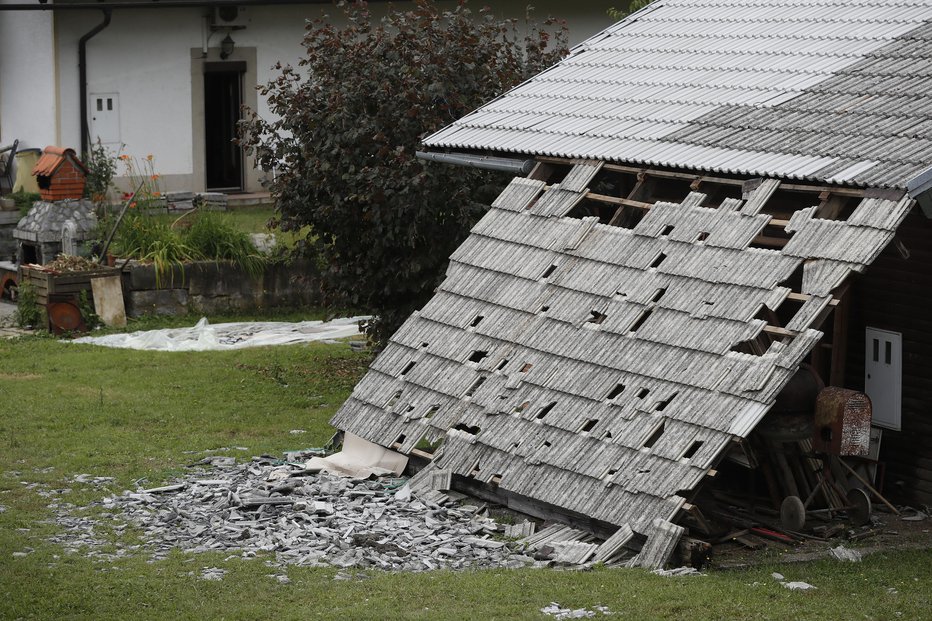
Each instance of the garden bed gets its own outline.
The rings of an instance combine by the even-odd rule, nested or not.
[[[158,274],[155,265],[131,261],[122,270],[124,297],[128,317],[136,317],[147,314],[168,315],[183,315],[193,313],[211,314],[246,311],[258,309],[280,307],[314,306],[319,304],[316,272],[312,262],[298,260],[285,263],[267,264],[260,272],[251,272],[243,267],[226,261],[203,261],[171,266],[167,274]]]

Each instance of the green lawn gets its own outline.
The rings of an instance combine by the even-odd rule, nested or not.
[[[65,487],[74,489],[63,500],[81,505],[133,486],[138,478],[157,485],[199,458],[193,452],[241,445],[250,450],[225,452],[242,457],[321,445],[333,434],[326,422],[351,389],[369,360],[345,346],[317,344],[223,352],[157,353],[105,349],[34,337],[0,342],[0,507],[0,613],[0,619],[394,619],[545,619],[538,610],[553,601],[572,608],[603,605],[621,619],[932,619],[932,553],[917,551],[875,555],[858,564],[823,562],[681,578],[661,578],[640,570],[596,570],[584,572],[544,570],[449,572],[402,574],[350,572],[356,579],[336,580],[338,569],[289,568],[287,585],[273,580],[263,559],[225,559],[225,555],[176,555],[153,564],[140,557],[104,563],[65,552],[45,539],[58,528],[46,522],[50,514],[43,491]],[[819,587],[813,592],[785,590],[769,576],[772,570]],[[109,491],[71,481],[78,473],[117,477]],[[203,567],[221,567],[229,571],[221,582],[197,579]],[[289,435],[296,428],[308,430],[305,435]]]

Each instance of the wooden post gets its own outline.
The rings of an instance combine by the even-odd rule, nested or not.
[[[848,328],[848,320],[850,304],[850,288],[846,288],[842,291],[839,304],[834,308],[834,314],[830,376],[829,384],[834,386],[843,387],[845,380]]]

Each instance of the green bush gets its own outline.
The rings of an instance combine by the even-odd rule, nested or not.
[[[423,138],[559,60],[566,52],[566,29],[555,23],[500,21],[487,9],[473,15],[461,1],[448,9],[433,0],[419,0],[387,13],[381,20],[370,15],[364,3],[341,3],[344,25],[337,26],[325,19],[308,22],[303,42],[305,53],[298,67],[278,66],[279,73],[259,90],[267,99],[272,114],[262,116],[252,110],[240,124],[241,142],[262,169],[278,172],[270,187],[283,231],[307,230],[306,239],[296,249],[322,261],[321,288],[330,311],[349,308],[378,315],[369,332],[377,340],[384,340],[415,310],[427,301],[443,277],[449,255],[460,244],[509,176],[424,162],[415,155]]]
[[[109,201],[109,196],[113,186],[112,181],[116,171],[116,156],[103,146],[99,138],[97,143],[91,147],[90,151],[83,155],[83,161],[88,170],[85,184],[84,195],[95,203],[103,214]]]
[[[183,234],[185,244],[206,259],[231,261],[242,267],[250,274],[257,275],[263,271],[265,260],[258,253],[248,234],[237,229],[230,219],[210,211],[198,213],[191,225]]]
[[[10,194],[10,196],[14,201],[22,216],[27,215],[34,202],[40,200],[41,196],[37,193],[32,193],[21,190],[20,191]]]
[[[140,214],[130,214],[123,218],[113,244],[115,255],[153,263],[156,271],[156,284],[161,287],[161,278],[167,274],[173,275],[172,268],[177,266],[183,269],[183,262],[205,258],[186,243],[179,234],[166,224],[156,219]]]
[[[257,251],[247,233],[238,230],[228,218],[212,212],[196,212],[190,215],[192,220],[189,226],[176,228],[159,218],[140,214],[128,214],[120,225],[112,246],[115,255],[153,263],[156,269],[157,285],[161,286],[161,278],[168,274],[173,274],[173,268],[178,267],[183,274],[183,263],[200,260],[229,261],[240,266],[253,275],[260,275],[267,261]],[[181,224],[180,218],[175,224]]]
[[[17,294],[17,310],[15,314],[15,319],[18,326],[23,327],[33,327],[38,326],[41,320],[41,313],[38,301],[38,297],[34,287],[27,282],[23,282],[19,284]]]

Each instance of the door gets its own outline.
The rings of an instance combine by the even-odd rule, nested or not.
[[[868,327],[866,331],[865,370],[865,392],[871,397],[873,424],[895,430],[901,430],[902,351],[902,334]]]
[[[93,93],[89,95],[90,101],[90,113],[91,119],[90,130],[92,143],[96,143],[98,139],[104,144],[120,144],[119,93]]]
[[[205,157],[206,189],[218,191],[238,191],[243,189],[243,161],[242,150],[234,141],[236,137],[236,124],[240,117],[240,110],[242,102],[242,76],[245,69],[245,63],[229,62],[231,63],[206,63],[204,77],[205,99]]]

